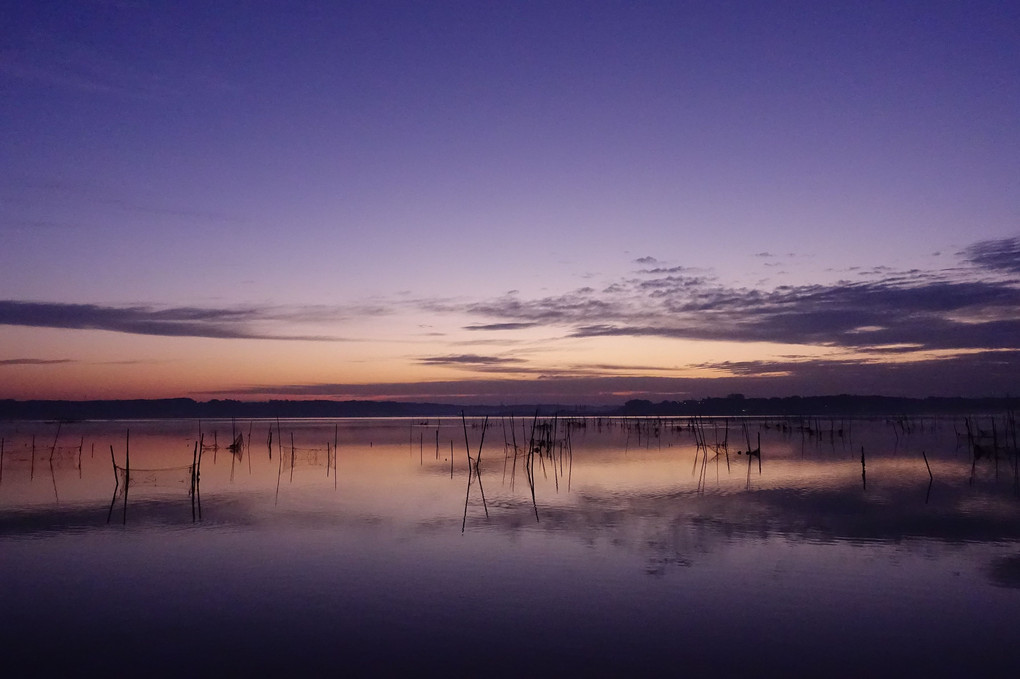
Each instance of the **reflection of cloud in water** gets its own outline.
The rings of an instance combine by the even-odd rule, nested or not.
[[[863,492],[859,487],[826,488],[817,490],[782,488],[737,493],[603,494],[579,492],[572,504],[543,505],[542,497],[538,500],[540,521],[529,520],[530,502],[490,504],[490,517],[469,513],[470,529],[507,532],[536,531],[579,540],[594,548],[617,549],[645,555],[648,574],[659,575],[671,568],[697,565],[700,557],[771,540],[784,540],[806,544],[848,544],[891,545],[912,551],[929,549],[933,543],[949,546],[1020,540],[1020,526],[994,492],[964,487],[936,486],[934,500],[925,504],[925,485],[883,489],[882,493]],[[1014,565],[1015,574],[1020,581],[1020,565]]]
[[[1020,553],[993,559],[988,569],[988,574],[992,584],[1002,587],[1020,589]]]

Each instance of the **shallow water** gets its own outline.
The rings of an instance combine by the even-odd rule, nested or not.
[[[822,671],[830,676],[1009,674],[1020,668],[1020,654],[1012,643],[1020,622],[1020,508],[1012,456],[974,461],[962,438],[963,420],[773,421],[706,420],[697,429],[690,420],[594,419],[556,422],[552,448],[528,458],[532,419],[489,420],[477,473],[470,473],[461,420],[140,421],[64,423],[4,422],[0,512],[0,648],[5,659],[38,675],[95,668],[126,674],[277,672],[378,674],[439,669],[453,675],[576,674],[608,676],[665,671],[732,675]],[[204,441],[198,493],[192,495],[190,470],[199,437]],[[470,456],[477,460],[483,421],[467,421]],[[130,460],[128,491],[113,470],[110,447],[120,467]],[[237,455],[228,450],[232,426],[247,442]],[[762,462],[738,452],[759,445]]]

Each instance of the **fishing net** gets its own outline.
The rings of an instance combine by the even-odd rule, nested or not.
[[[282,463],[284,467],[292,466],[297,467],[325,467],[327,463],[332,464],[332,460],[331,453],[324,448],[285,448],[283,452]]]
[[[6,468],[32,467],[51,467],[55,469],[78,469],[81,452],[79,445],[69,446],[37,446],[34,450],[27,444],[12,446],[8,441],[0,452],[0,459]]]
[[[118,488],[117,492],[122,495],[129,486],[133,490],[141,486],[169,491],[179,489],[191,492],[194,476],[194,465],[158,468],[125,468],[118,465],[114,467],[117,475]]]

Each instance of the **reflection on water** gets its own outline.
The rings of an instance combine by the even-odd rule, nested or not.
[[[848,675],[1003,673],[1020,667],[1020,656],[1009,643],[1020,620],[1020,511],[1015,432],[1002,417],[970,420],[810,421],[647,419],[340,420],[5,423],[0,427],[0,651],[40,674],[94,667],[165,674],[255,671],[369,674],[432,669],[474,675],[578,673],[609,675],[667,670],[773,674],[792,671]],[[981,430],[996,431],[991,446]]]

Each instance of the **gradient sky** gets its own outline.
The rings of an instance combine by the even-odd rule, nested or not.
[[[728,394],[1017,395],[1020,380],[1020,4],[997,2],[159,2],[4,2],[0,31],[0,398],[385,398],[455,402],[619,403],[630,398],[681,399]]]

